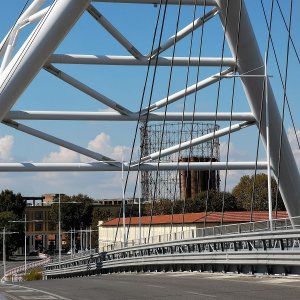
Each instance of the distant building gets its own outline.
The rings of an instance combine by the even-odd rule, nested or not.
[[[52,202],[56,200],[56,194],[46,194],[39,197],[23,197],[26,201],[26,206],[25,211],[28,223],[27,224],[26,232],[27,246],[28,252],[36,250],[45,251],[52,251],[58,248],[58,233],[57,222],[52,222],[49,215],[51,207]],[[29,222],[34,220],[40,220],[40,222]]]
[[[34,196],[30,197],[23,197],[26,202],[26,206],[25,211],[28,223],[26,228],[27,250],[28,253],[36,250],[53,252],[58,250],[58,222],[53,222],[50,218],[50,212],[52,203],[58,201],[58,194],[45,194],[38,197]],[[113,216],[117,216],[124,200],[120,199],[102,199],[93,202],[93,206],[109,210]],[[66,235],[62,234],[62,245],[66,244],[65,236]],[[133,199],[124,199],[127,205],[131,203]],[[40,220],[40,222],[29,222],[34,220]],[[18,252],[24,252],[24,248],[23,250]],[[83,234],[83,240],[85,237]]]
[[[183,231],[195,231],[200,228],[207,227],[211,227],[220,225],[222,221],[222,213],[218,212],[210,213],[206,216],[204,212],[199,213],[194,213],[170,215],[161,215],[152,217],[148,216],[141,217],[141,239],[148,239],[149,229],[149,225],[151,224],[150,237],[157,237],[156,241],[159,242],[159,236],[171,234],[177,234]],[[114,242],[118,243],[123,242],[124,238],[123,227],[123,219],[116,218],[106,222],[99,221],[99,251],[105,251],[105,246],[113,244]],[[139,242],[140,233],[139,226],[139,217],[125,218],[126,232],[126,237],[128,233],[128,242],[135,240],[135,244]],[[251,217],[250,212],[225,212],[223,216],[223,224],[245,223],[249,222]],[[259,212],[255,211],[252,216],[252,221],[261,221],[268,220],[268,212]],[[281,211],[276,214],[279,219],[288,217],[287,213]]]

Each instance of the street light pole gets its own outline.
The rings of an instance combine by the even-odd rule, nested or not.
[[[6,248],[5,241],[6,243],[5,238],[6,233],[5,230],[5,226],[3,229],[3,260],[4,276],[2,277],[5,277],[6,269]]]
[[[25,212],[25,216],[24,221],[25,219],[24,226],[24,237],[25,235],[24,249],[25,253],[24,258],[24,272],[26,275],[27,269],[27,257],[26,259],[27,250],[26,235],[27,217]]]
[[[61,194],[59,194],[59,199],[58,203],[59,207],[59,235],[58,233],[59,237],[58,236],[59,243],[59,268],[61,268]]]
[[[24,239],[25,237],[24,246],[24,272],[26,275],[27,269],[27,257],[26,259],[27,254],[27,250],[26,235],[26,229],[27,223],[32,222],[40,222],[43,220],[31,220],[27,221],[27,216],[25,212],[24,216],[24,220],[20,220],[8,221],[10,223],[24,223]]]
[[[5,225],[2,231],[3,240],[2,238],[3,244],[2,243],[3,252],[3,277],[5,281],[6,267],[6,235],[8,234],[12,234],[17,233],[19,232],[6,232],[6,228]]]

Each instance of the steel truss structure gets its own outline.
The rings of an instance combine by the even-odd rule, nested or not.
[[[185,141],[214,132],[214,126],[215,130],[219,130],[219,126],[210,123],[188,122],[181,125],[178,121],[177,123],[168,123],[164,126],[160,124],[145,125],[140,127],[141,145],[144,144],[142,148],[142,158],[159,151],[161,145],[163,149],[175,146],[180,143],[180,139]],[[172,171],[163,171],[159,172],[151,171],[141,171],[141,183],[142,199],[145,201],[150,201],[153,199],[162,199],[177,200],[185,197],[187,189],[186,185],[187,179],[182,177],[191,177],[189,173],[185,172],[178,172],[178,170]],[[177,152],[162,158],[160,162],[189,162],[202,161],[211,162],[209,161],[219,162],[220,158],[219,139],[214,139],[204,143],[202,143],[192,148]],[[211,180],[210,189],[218,190],[219,184],[219,172],[215,171],[211,176]],[[193,172],[194,189],[198,191],[202,191],[200,179],[204,174],[200,174]],[[204,186],[208,183],[208,173],[206,177],[201,180],[205,181]]]
[[[228,1],[218,0],[196,0],[197,5],[211,7],[207,14],[194,20],[194,22],[179,31],[176,39],[172,36],[159,48],[145,55],[135,48],[122,33],[93,6],[93,2],[160,4],[160,0],[103,0],[99,1],[83,0],[56,0],[48,7],[43,8],[44,0],[34,0],[21,16],[0,45],[2,60],[0,72],[0,118],[3,124],[52,143],[80,153],[97,161],[93,163],[80,164],[60,163],[53,164],[39,163],[0,163],[0,172],[43,171],[95,171],[154,170],[158,164],[152,161],[157,159],[221,137],[253,125],[259,127],[261,98],[266,74],[263,61],[251,25],[245,6],[241,0],[230,0],[228,10],[226,5]],[[226,30],[226,38],[233,57],[219,58],[212,57],[190,58],[190,65],[204,67],[221,66],[228,68],[224,71],[213,75],[153,103],[148,107],[143,107],[141,112],[132,111],[59,69],[53,64],[85,64],[138,66],[147,64],[158,55],[157,66],[168,66],[172,64],[176,67],[189,65],[189,57],[164,57],[162,53],[213,18],[219,18]],[[19,123],[19,120],[86,120],[141,121],[146,118],[150,121],[192,121],[201,121],[230,120],[240,122],[228,127],[185,141],[179,144],[148,155],[134,161],[132,165],[78,146],[72,143]],[[281,142],[279,137],[281,118],[271,86],[268,83],[268,111],[264,108],[262,113],[261,134],[264,144],[269,150],[270,162],[224,162],[202,163],[197,162],[185,163],[160,163],[160,170],[213,169],[250,169],[271,167],[275,176],[278,176],[280,167],[280,188],[289,216],[300,216],[300,203],[297,198],[300,194],[300,176],[285,131]],[[54,76],[109,107],[113,112],[105,113],[101,112],[43,111],[11,111],[12,107],[42,68]],[[240,75],[251,111],[243,113],[197,113],[167,112],[165,115],[157,110],[218,82],[224,78],[235,76],[235,72]],[[54,54],[55,50],[81,16],[86,10],[117,42],[129,52],[129,56],[74,55]],[[38,24],[18,51],[14,51],[19,33],[24,27],[35,22]],[[178,5],[178,0],[163,0],[162,4]],[[181,5],[194,5],[195,0],[182,0]],[[279,165],[279,151],[281,151],[281,161]],[[269,123],[265,116],[270,115]],[[246,73],[250,76],[242,76]]]

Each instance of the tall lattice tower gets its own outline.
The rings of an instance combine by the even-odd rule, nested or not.
[[[200,191],[204,191],[208,189],[219,190],[219,171],[212,171],[210,175],[207,170],[200,171],[194,170],[169,170],[159,171],[155,170],[153,171],[142,171],[141,176],[142,198],[146,201],[150,201],[154,199],[167,199],[172,200],[194,198]],[[141,152],[143,157],[155,152],[159,152],[159,149],[163,149],[175,146],[181,142],[211,133],[219,129],[218,125],[196,122],[186,122],[181,125],[180,123],[168,123],[163,126],[162,124],[155,124],[147,125],[143,124],[140,128]],[[220,161],[219,138],[200,144],[195,147],[191,147],[156,160],[164,163],[173,162],[209,162],[211,161],[216,162]]]

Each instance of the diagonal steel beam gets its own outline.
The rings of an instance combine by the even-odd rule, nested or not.
[[[53,136],[27,126],[16,122],[14,121],[2,121],[2,123],[19,131],[21,131],[28,134],[44,140],[63,147],[81,154],[96,160],[100,161],[104,161],[110,164],[116,165],[118,166],[121,164],[108,157],[90,150],[74,144]]]
[[[260,77],[241,77],[247,99],[254,116],[255,116],[259,125],[262,97],[264,89],[265,73],[265,68],[259,68],[264,64],[257,41],[254,34],[244,1],[238,0],[232,0],[228,2],[229,7],[227,7],[227,1],[219,0],[215,0],[220,10],[219,15],[224,28],[226,26],[226,37],[233,56],[237,58],[238,66],[237,70],[241,74],[251,74],[251,70],[256,70],[254,73]],[[271,163],[274,173],[277,178],[280,176],[280,180],[279,185],[281,194],[290,217],[300,215],[300,203],[299,199],[300,191],[300,175],[285,129],[282,133],[282,141],[280,136],[282,119],[277,105],[275,96],[270,83],[268,81],[268,96],[270,123],[269,122],[270,142],[270,151]],[[266,128],[266,112],[264,104],[264,109],[262,113],[261,128],[261,134],[265,147],[267,143]]]
[[[212,10],[207,13],[203,16],[195,20],[191,23],[179,31],[178,32],[176,36],[174,35],[171,37],[163,44],[158,48],[155,49],[147,56],[152,59],[153,58],[159,54],[165,51],[184,38],[192,32],[196,30],[205,23],[214,17],[218,14],[218,8],[213,8]]]
[[[144,56],[125,38],[108,20],[92,5],[89,5],[88,9],[87,7],[87,12],[100,24],[121,44],[124,48],[136,58],[138,59]]]
[[[188,87],[187,88],[175,93],[152,104],[148,107],[142,110],[141,113],[143,115],[161,108],[172,103],[181,99],[184,97],[194,93],[217,82],[221,80],[222,76],[230,73],[233,72],[233,68],[229,68],[224,71],[216,74],[199,82]]]
[[[140,162],[142,163],[148,161],[159,159],[166,156],[170,155],[174,153],[177,153],[181,151],[209,141],[214,140],[221,137],[226,135],[240,130],[250,126],[254,124],[254,122],[245,122],[237,124],[236,124],[204,135],[176,145],[170,147],[153,153],[149,155],[142,158],[141,158]],[[140,161],[136,161],[131,164],[136,164]]]
[[[73,77],[58,69],[51,65],[46,65],[44,68],[45,70],[58,78],[71,85],[81,91],[97,100],[122,114],[129,115],[127,114],[133,113],[132,112],[112,100],[89,87]]]

